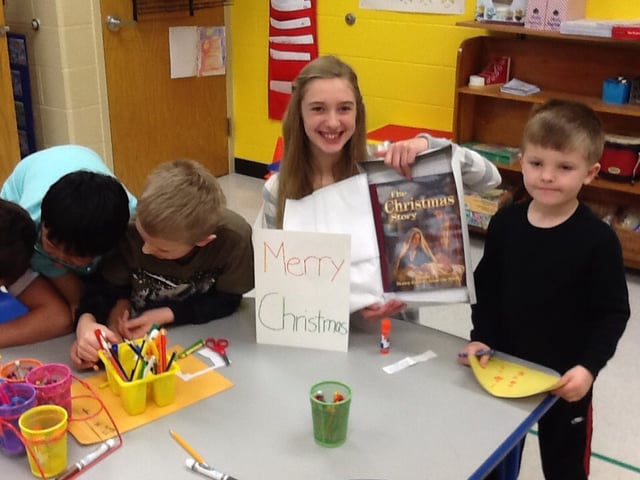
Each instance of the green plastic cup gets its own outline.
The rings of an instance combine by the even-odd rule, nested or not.
[[[330,448],[337,447],[345,443],[347,434],[349,413],[352,393],[350,387],[343,383],[335,381],[325,381],[314,384],[311,388],[310,395],[312,414],[314,438],[316,443],[321,446]]]

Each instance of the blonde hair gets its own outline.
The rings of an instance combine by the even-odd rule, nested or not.
[[[213,234],[226,205],[225,195],[214,176],[197,161],[182,159],[162,164],[150,174],[136,208],[136,217],[147,234],[151,236],[190,245],[194,245]]]
[[[541,105],[533,108],[532,113],[524,131],[522,147],[523,153],[529,144],[535,145],[561,152],[581,151],[590,166],[600,161],[604,146],[604,131],[601,121],[593,110],[584,104],[572,101],[552,99]]]
[[[314,80],[340,78],[348,81],[354,94],[356,106],[356,123],[354,133],[343,148],[341,161],[337,162],[334,167],[333,175],[336,182],[357,174],[356,162],[367,159],[366,146],[366,124],[365,109],[356,74],[350,66],[334,56],[322,56],[308,63],[300,72],[293,83],[291,97],[282,123],[284,151],[280,165],[276,222],[278,227],[282,227],[286,199],[299,199],[313,192],[310,143],[304,129],[301,105],[310,83]]]

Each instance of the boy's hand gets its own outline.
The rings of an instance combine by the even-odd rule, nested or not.
[[[120,337],[103,325],[98,323],[93,315],[89,314],[82,314],[79,320],[76,332],[76,339],[73,343],[70,350],[70,355],[73,366],[79,369],[85,369],[94,367],[97,363],[99,359],[98,354],[99,346],[95,334],[95,329],[101,329],[104,333],[108,341],[112,343],[117,343],[122,340]]]
[[[119,331],[125,338],[134,339],[143,337],[151,328],[155,324],[161,326],[173,322],[174,318],[172,310],[166,306],[145,311],[138,317],[130,319],[128,311],[124,312],[119,321]]]
[[[486,352],[490,352],[491,350],[489,346],[481,342],[476,341],[472,341],[466,345],[464,349],[458,354],[458,363],[464,365],[469,365],[469,361],[468,359],[470,355],[478,356],[480,366],[484,368],[486,367],[491,355],[488,353],[482,355],[478,355],[478,352],[482,351]]]
[[[406,308],[406,304],[398,300],[392,299],[383,304],[377,304],[366,307],[360,310],[362,317],[366,320],[372,322],[378,321],[384,318],[390,317],[402,311]]]
[[[594,381],[593,375],[585,368],[579,365],[577,365],[569,370],[560,378],[558,388],[550,392],[569,402],[576,402],[583,398],[588,392]]]
[[[384,161],[386,165],[392,168],[402,175],[409,179],[412,178],[411,168],[415,161],[416,155],[428,149],[428,140],[423,137],[416,137],[392,143],[386,151],[376,152],[375,156],[384,156]]]

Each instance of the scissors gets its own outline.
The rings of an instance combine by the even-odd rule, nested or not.
[[[225,338],[221,338],[217,339],[213,337],[210,337],[205,340],[205,345],[212,350],[220,355],[224,361],[227,366],[229,366],[230,362],[228,357],[226,353],[226,348],[229,344],[229,341]]]

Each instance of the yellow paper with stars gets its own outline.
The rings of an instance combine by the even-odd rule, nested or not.
[[[479,383],[491,394],[498,397],[511,398],[521,398],[552,390],[557,386],[561,375],[548,373],[514,362],[492,356],[485,368],[480,366],[478,358],[470,355],[469,361],[474,374]]]

